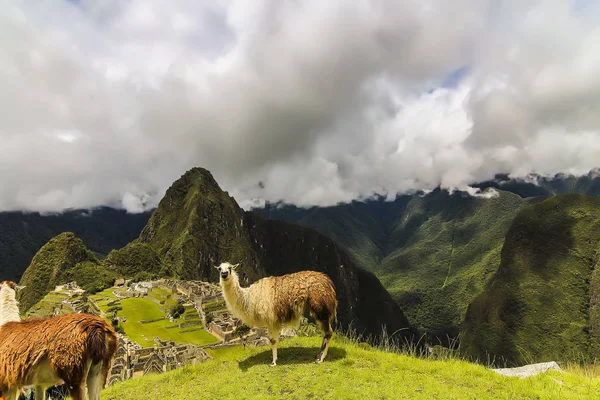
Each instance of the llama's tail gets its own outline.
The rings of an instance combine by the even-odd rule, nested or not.
[[[105,321],[99,318],[95,318],[86,328],[87,340],[87,347],[88,359],[92,361],[92,364],[97,364],[101,362],[108,364],[113,357],[117,349],[118,339],[114,329]]]

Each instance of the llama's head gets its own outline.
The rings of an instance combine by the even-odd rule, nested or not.
[[[1,282],[0,283],[0,291],[2,291],[6,289],[9,289],[16,292],[18,290],[20,290],[24,288],[26,286],[20,286],[15,283],[16,282],[10,281],[3,281]]]
[[[15,290],[17,285],[16,284],[15,282],[11,281],[3,281],[1,282],[0,283],[0,289],[3,289],[4,287],[8,287],[12,289],[13,290]]]
[[[233,272],[239,265],[239,263],[233,265],[227,262],[224,262],[219,265],[214,267],[219,270],[221,281],[225,282],[226,281],[230,278]]]

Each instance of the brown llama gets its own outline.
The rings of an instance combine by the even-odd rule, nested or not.
[[[277,359],[277,347],[282,327],[298,328],[301,319],[306,309],[315,318],[324,332],[324,336],[321,347],[315,361],[319,363],[325,359],[333,331],[331,323],[336,314],[338,304],[334,284],[326,274],[313,271],[302,271],[281,276],[274,276],[261,279],[246,288],[240,287],[238,276],[234,269],[240,264],[232,265],[226,262],[214,267],[220,271],[220,282],[225,300],[228,308],[232,314],[251,327],[266,327],[271,342],[273,357],[271,366],[275,366]]]
[[[68,387],[72,400],[85,400],[85,386],[90,400],[99,400],[101,390],[105,384],[117,346],[117,336],[112,326],[103,319],[89,314],[73,313],[49,318],[32,318],[19,322],[8,322],[0,327],[0,389],[6,400],[17,400],[19,393],[19,389],[24,386],[35,385],[37,399],[45,399],[45,390],[62,379]]]

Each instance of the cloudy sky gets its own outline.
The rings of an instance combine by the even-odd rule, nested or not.
[[[585,173],[600,163],[600,1],[442,0],[327,0],[246,0],[174,1],[124,0],[38,1],[0,0],[0,210],[58,211],[67,207],[120,206],[135,212],[155,205],[171,183],[192,166],[205,167],[245,208],[258,199],[308,205],[329,205],[354,199],[436,187],[464,189],[501,171],[522,177],[527,174]]]

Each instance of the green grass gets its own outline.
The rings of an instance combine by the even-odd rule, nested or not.
[[[127,337],[145,347],[151,347],[155,345],[154,336],[158,337],[162,340],[171,340],[183,344],[191,344],[202,345],[220,342],[219,340],[203,329],[201,324],[185,328],[176,327],[181,323],[201,320],[197,318],[185,320],[183,316],[173,322],[166,319],[165,311],[169,309],[156,303],[146,297],[140,298],[129,298],[120,300],[119,304],[122,308],[117,315],[125,318],[126,322],[120,323],[124,330]],[[108,303],[116,300],[111,288],[96,294],[90,297],[104,313],[109,309]],[[156,288],[149,292],[154,298],[155,290],[159,295],[165,292]],[[158,319],[163,317],[163,320],[143,324],[139,321]],[[194,309],[186,310],[186,314],[197,313]],[[190,332],[184,331],[193,330]]]
[[[66,300],[70,297],[66,294],[61,292],[51,292],[47,294],[37,303],[26,312],[26,317],[46,317],[52,315],[55,308],[63,308],[62,313],[68,313],[73,312],[72,308],[68,305],[62,303],[63,300]]]
[[[108,303],[117,300],[113,293],[114,288],[109,288],[88,297],[99,307],[102,312],[106,312],[109,307]]]
[[[134,400],[152,398],[186,399],[195,398],[228,399],[473,399],[590,399],[600,396],[600,379],[579,373],[553,372],[526,379],[503,377],[481,366],[457,360],[433,361],[366,348],[335,336],[327,358],[323,364],[316,364],[312,361],[321,343],[318,337],[305,337],[286,340],[281,343],[277,368],[268,367],[272,351],[267,347],[249,348],[245,350],[240,346],[211,352],[214,360],[192,367],[186,367],[164,374],[149,375],[112,386],[102,392],[103,399]]]
[[[213,312],[226,310],[226,305],[224,300],[218,300],[216,301],[208,302],[202,304],[203,310],[205,312]]]

